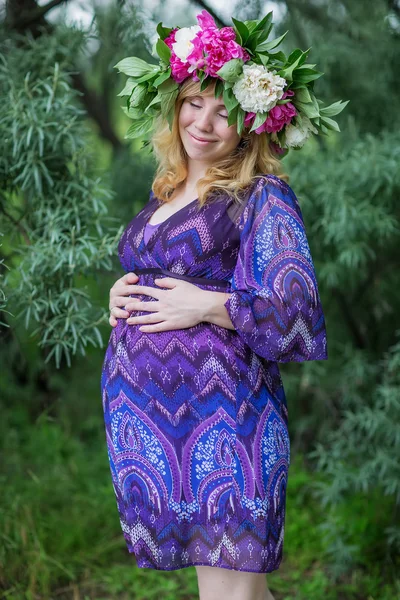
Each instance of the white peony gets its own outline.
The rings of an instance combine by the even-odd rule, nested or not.
[[[199,30],[200,32],[201,27],[197,25],[193,25],[195,26],[181,28],[176,31],[175,36],[175,42],[171,45],[174,52],[181,61],[186,62],[189,55],[193,49],[193,45],[192,41],[196,35]]]
[[[314,126],[308,117],[302,114],[302,125],[295,126],[289,123],[285,128],[286,146],[291,147],[297,147],[301,148],[307,140],[311,135],[311,133],[318,134],[318,130]]]
[[[232,90],[242,109],[249,112],[260,113],[266,112],[275,106],[278,100],[281,99],[284,93],[284,88],[287,84],[286,80],[273,72],[269,71],[264,65],[248,65],[244,64],[242,74],[233,86]]]

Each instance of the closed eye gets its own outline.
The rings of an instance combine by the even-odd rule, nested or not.
[[[202,108],[201,106],[197,105],[192,102],[189,102],[190,105],[197,108]],[[225,119],[228,119],[228,116],[227,115],[223,115],[219,113],[218,114],[218,115]]]

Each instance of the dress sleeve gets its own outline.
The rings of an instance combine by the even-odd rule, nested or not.
[[[242,229],[237,261],[231,281],[232,293],[224,305],[237,332],[248,346],[261,357],[279,363],[328,359],[325,321],[317,284],[316,276],[298,200],[288,184],[274,175],[266,175],[258,180],[242,214]]]

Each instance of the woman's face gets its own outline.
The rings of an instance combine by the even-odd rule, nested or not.
[[[222,97],[214,98],[214,94],[206,95],[200,94],[185,98],[182,104],[179,115],[179,133],[186,152],[191,159],[211,164],[225,157],[237,147],[241,138],[237,132],[236,123],[228,127],[227,120],[228,112],[223,102]]]

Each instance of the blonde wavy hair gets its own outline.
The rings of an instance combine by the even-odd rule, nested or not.
[[[273,174],[289,183],[289,176],[283,172],[280,160],[273,155],[269,145],[269,134],[264,133],[260,135],[249,131],[250,127],[243,129],[242,137],[238,145],[230,154],[208,168],[204,177],[200,178],[197,183],[197,190],[200,207],[204,204],[211,193],[231,195],[238,202],[242,202],[242,194],[254,181],[256,177],[261,177],[266,174]],[[171,131],[166,119],[160,116],[157,120],[154,132],[151,138],[151,142],[158,165],[152,185],[152,190],[155,197],[166,203],[176,188],[185,181],[188,173],[187,154],[181,140],[178,121],[180,109],[185,98],[192,97],[198,95],[207,96],[214,95],[215,84],[211,83],[204,92],[200,92],[200,83],[188,78],[181,85],[175,104],[175,108]]]

